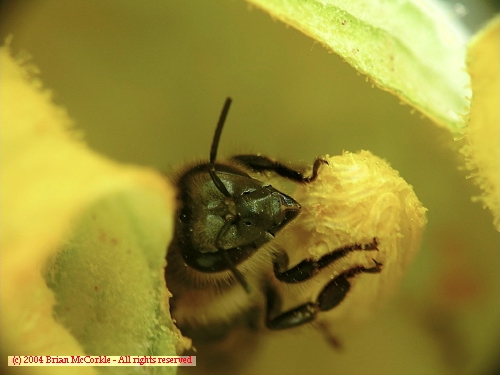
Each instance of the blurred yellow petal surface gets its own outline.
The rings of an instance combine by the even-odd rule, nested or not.
[[[50,94],[33,75],[33,68],[20,65],[11,57],[7,48],[1,49],[1,223],[1,322],[2,358],[7,355],[174,355],[178,339],[168,313],[168,297],[163,275],[166,247],[171,236],[174,197],[172,189],[156,171],[118,164],[92,152],[79,138],[67,113],[52,103]],[[92,367],[24,367],[22,373],[96,373]],[[165,367],[154,370],[171,373],[176,369]],[[101,367],[102,371],[118,370],[112,367]],[[143,373],[151,368],[134,368]]]
[[[483,192],[481,199],[492,212],[496,228],[500,232],[500,99],[500,16],[497,16],[482,30],[478,34],[469,45],[468,64],[473,92],[470,113],[470,122],[466,132],[468,146],[463,149],[469,163],[469,168],[474,172],[474,181],[479,185]]]

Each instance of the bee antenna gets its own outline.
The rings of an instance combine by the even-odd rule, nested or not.
[[[232,100],[229,96],[225,102],[221,113],[219,119],[214,136],[211,148],[210,157],[210,164],[214,164],[216,157],[219,141],[222,131]]]
[[[215,172],[215,161],[217,153],[220,138],[225,121],[232,101],[231,97],[227,97],[225,102],[221,113],[219,119],[215,132],[212,144],[210,153],[209,168],[209,173],[215,185],[220,192],[227,197],[230,197],[230,194],[223,183],[220,179]]]
[[[239,282],[246,292],[246,293],[250,293],[251,291],[250,287],[242,274],[236,267],[230,259],[226,251],[223,251],[223,256],[231,271],[238,282]]]

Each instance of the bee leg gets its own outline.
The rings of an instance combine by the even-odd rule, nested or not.
[[[349,279],[361,273],[379,273],[382,269],[382,264],[374,260],[375,266],[371,268],[367,268],[360,266],[354,267],[338,276],[331,281],[323,288],[315,302],[308,302],[286,311],[273,316],[275,312],[281,306],[281,302],[276,292],[271,289],[267,292],[268,304],[266,324],[269,329],[278,330],[292,328],[313,321],[316,317],[318,312],[323,312],[328,311],[339,305],[345,298],[351,287]]]
[[[319,167],[323,164],[328,164],[327,160],[320,158],[316,159],[313,165],[313,170],[311,176],[307,177],[300,172],[290,168],[279,162],[264,156],[258,155],[239,155],[231,157],[231,160],[235,161],[251,169],[256,172],[272,171],[280,176],[299,183],[308,183],[313,181],[317,178]]]
[[[304,260],[292,268],[288,269],[288,257],[285,252],[281,252],[276,255],[273,263],[275,276],[279,280],[286,283],[298,283],[308,279],[320,272],[320,270],[334,262],[344,257],[353,251],[366,251],[377,250],[378,242],[375,237],[372,242],[367,244],[352,244],[336,249],[317,260],[309,259]]]

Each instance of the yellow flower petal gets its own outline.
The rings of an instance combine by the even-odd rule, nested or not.
[[[338,54],[357,70],[366,75],[382,89],[389,91],[417,109],[437,123],[453,131],[463,128],[465,124],[463,117],[468,107],[469,79],[465,71],[465,47],[466,35],[446,12],[430,2],[423,2],[419,0],[395,1],[370,0],[364,1],[323,0],[247,0],[268,12],[274,17],[290,25],[319,42],[332,51]]]
[[[29,73],[31,68],[18,66],[6,48],[1,48],[2,79],[1,84],[1,213],[2,227],[0,271],[2,312],[1,317],[2,355],[75,355],[80,354],[105,355],[173,355],[178,341],[168,310],[168,298],[163,276],[166,247],[172,234],[173,191],[162,176],[152,170],[118,164],[92,152],[79,139],[66,112],[52,103],[49,92],[41,89],[41,83]],[[67,367],[29,367],[25,373],[67,373]],[[91,367],[72,367],[72,373],[94,374]]]
[[[466,133],[467,146],[462,150],[468,160],[468,168],[473,170],[475,183],[482,189],[483,195],[480,199],[492,212],[496,228],[500,232],[500,93],[500,16],[498,16],[474,37],[469,46],[468,55],[468,69],[471,76],[471,83],[473,91],[470,112],[470,121]]]

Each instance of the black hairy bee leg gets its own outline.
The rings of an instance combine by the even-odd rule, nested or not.
[[[283,177],[296,182],[303,183],[308,183],[314,181],[318,175],[318,169],[323,164],[328,164],[327,160],[320,158],[316,159],[313,165],[313,170],[311,176],[307,177],[300,172],[290,168],[279,162],[264,156],[256,155],[238,155],[232,157],[231,160],[238,162],[248,167],[257,172],[271,171]]]
[[[373,259],[375,266],[371,268],[367,268],[360,266],[352,268],[336,277],[323,288],[315,302],[308,302],[287,311],[279,313],[276,317],[270,317],[281,304],[279,298],[275,292],[271,291],[267,293],[268,304],[266,324],[269,329],[278,330],[292,328],[313,321],[316,317],[318,312],[323,312],[328,311],[339,305],[345,298],[351,287],[349,279],[361,273],[379,273],[382,269],[382,264]]]
[[[288,258],[285,252],[278,253],[273,262],[274,272],[277,279],[286,283],[298,283],[308,279],[320,272],[320,270],[334,262],[344,257],[353,251],[367,251],[378,250],[377,246],[378,244],[377,240],[375,237],[372,242],[367,244],[351,244],[335,250],[323,256],[318,260],[306,259],[301,262],[291,269],[286,269],[288,266]]]

